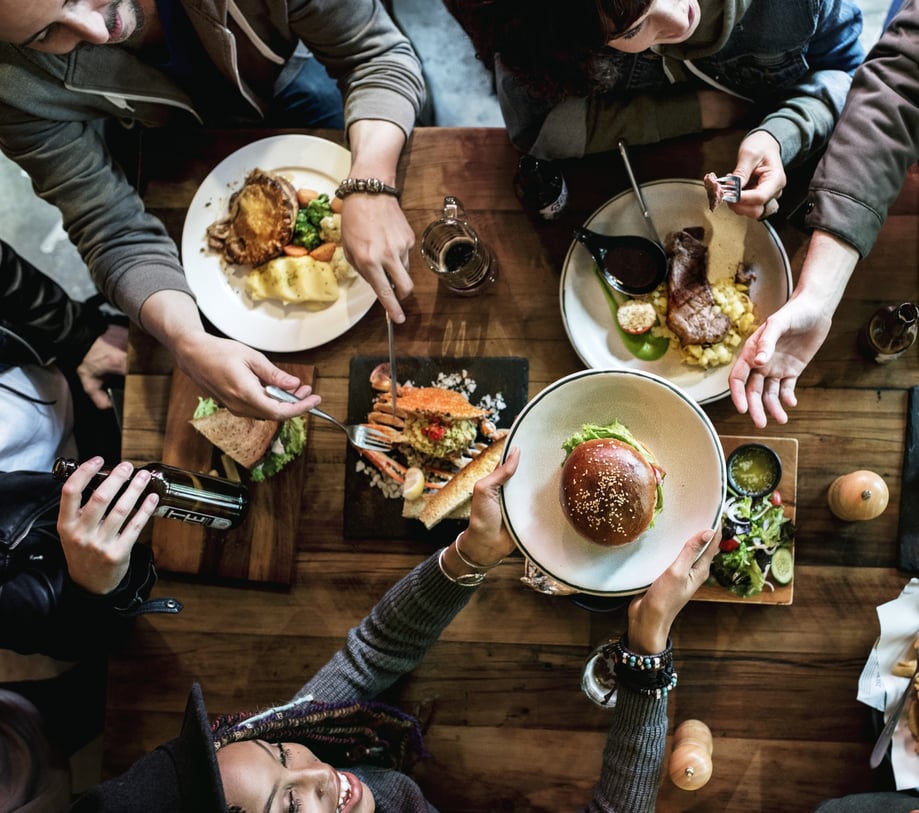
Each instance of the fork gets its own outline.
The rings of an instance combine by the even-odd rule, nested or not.
[[[727,203],[738,203],[741,193],[741,177],[732,173],[724,176],[717,178],[717,182],[721,188],[722,192],[722,200]]]
[[[389,451],[392,446],[391,441],[379,430],[369,426],[359,424],[345,425],[330,415],[317,408],[312,408],[308,412],[312,415],[332,423],[345,432],[351,445],[357,448],[372,451]],[[296,403],[302,400],[290,393],[272,385],[267,385],[266,390],[267,394],[276,400],[289,403]]]

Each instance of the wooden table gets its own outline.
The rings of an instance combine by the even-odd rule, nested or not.
[[[663,781],[659,811],[806,811],[827,797],[871,789],[887,778],[866,765],[874,736],[869,710],[856,701],[857,678],[879,630],[874,607],[897,596],[910,575],[897,571],[896,537],[908,387],[919,384],[918,348],[888,367],[861,361],[853,334],[879,304],[915,298],[919,224],[919,175],[912,173],[874,251],[853,280],[824,347],[804,375],[790,423],[758,434],[799,439],[797,566],[794,602],[790,607],[691,602],[673,630],[681,682],[669,705],[673,722],[696,716],[710,724],[715,738],[714,777],[694,795]],[[128,647],[111,661],[105,748],[105,773],[116,773],[152,747],[176,734],[190,682],[201,681],[211,714],[283,701],[338,647],[348,628],[358,622],[387,587],[432,550],[429,544],[396,540],[345,540],[342,535],[344,442],[335,432],[312,431],[294,584],[291,590],[206,584],[193,578],[161,578],[154,594],[178,596],[186,605],[180,616],[144,618]],[[570,810],[587,797],[597,774],[608,718],[579,693],[580,666],[592,647],[623,628],[624,612],[594,613],[521,586],[521,560],[503,564],[412,675],[387,697],[431,721],[426,741],[433,756],[417,773],[440,810]],[[443,294],[414,252],[415,295],[405,303],[409,321],[397,330],[399,353],[420,356],[527,356],[530,394],[583,366],[565,336],[558,305],[559,271],[575,225],[628,184],[617,153],[567,164],[571,202],[562,222],[538,223],[520,209],[510,184],[516,157],[502,130],[431,128],[416,130],[400,170],[404,209],[417,235],[439,211],[445,194],[460,196],[471,220],[498,256],[502,272],[492,293],[469,300]],[[205,133],[176,145],[147,137],[141,162],[141,190],[149,206],[179,238],[186,208],[203,177],[220,159],[263,133]],[[135,332],[126,400],[124,451],[129,459],[156,460],[161,453],[171,366],[166,352]],[[386,325],[378,304],[345,336],[299,356],[316,366],[324,403],[334,412],[346,411],[349,359],[356,354],[386,353]],[[689,177],[731,166],[740,134],[680,140],[632,152],[638,178]],[[890,506],[880,518],[866,523],[842,523],[826,509],[826,488],[837,475],[860,467],[875,470],[890,484]],[[704,408],[723,435],[757,434],[725,398]],[[797,274],[806,249],[806,236],[780,219],[776,224]],[[800,199],[807,177],[799,174],[782,200]]]

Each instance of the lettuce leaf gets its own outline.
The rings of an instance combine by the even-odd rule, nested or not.
[[[306,425],[302,416],[297,416],[283,422],[279,433],[267,457],[251,469],[252,480],[256,482],[262,482],[278,473],[285,466],[304,451],[306,444]]]
[[[193,414],[193,419],[205,417],[216,412],[219,408],[219,406],[215,400],[211,398],[205,398],[198,396],[198,404]]]

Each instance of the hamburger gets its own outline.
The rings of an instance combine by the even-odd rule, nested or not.
[[[567,454],[561,472],[559,495],[565,517],[577,533],[591,542],[606,547],[620,546],[635,541],[650,527],[663,507],[663,481],[665,474],[647,447],[640,443],[622,423],[617,420],[606,426],[588,424],[562,444]]]
[[[282,422],[271,420],[237,416],[217,404],[212,398],[199,398],[199,403],[190,422],[196,430],[235,462],[249,470],[253,482],[261,482],[275,475],[304,451],[306,444],[306,428],[304,418],[298,416]]]

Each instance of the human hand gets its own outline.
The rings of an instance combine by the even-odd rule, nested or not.
[[[126,368],[128,333],[127,328],[119,325],[109,325],[91,346],[78,366],[76,371],[85,392],[100,410],[112,407],[110,398],[103,387],[107,377],[113,375],[125,376]]]
[[[673,564],[659,576],[645,593],[633,599],[628,608],[628,640],[629,648],[639,654],[653,654],[664,651],[672,624],[678,614],[708,577],[712,561],[719,549],[720,531],[705,530],[697,533],[687,541]]]
[[[313,393],[310,386],[301,384],[299,378],[280,369],[261,353],[238,342],[210,335],[202,330],[188,332],[172,347],[177,363],[206,393],[235,414],[282,421],[294,416],[303,414],[320,403],[321,398]],[[264,389],[269,384],[292,393],[302,400],[295,403],[282,403],[270,397]]]
[[[734,173],[742,178],[742,191],[739,203],[727,204],[736,214],[758,219],[770,216],[778,210],[777,201],[781,196],[787,181],[778,142],[766,131],[754,131],[745,137],[740,146]]]
[[[94,457],[77,468],[63,485],[57,527],[71,580],[90,593],[104,595],[116,589],[128,572],[133,547],[140,533],[152,515],[158,502],[157,495],[151,494],[139,502],[142,492],[151,479],[148,471],[138,471],[132,479],[133,466],[128,462],[121,462],[94,491],[85,506],[81,506],[83,493],[105,462],[101,457]],[[125,492],[116,500],[119,490],[130,481]]]
[[[471,513],[468,528],[462,533],[462,550],[465,557],[472,561],[483,565],[499,561],[515,550],[515,543],[503,523],[499,499],[499,490],[516,471],[519,461],[519,448],[513,446],[508,452],[506,460],[487,476],[477,481],[473,492]]]
[[[784,407],[793,407],[797,405],[795,389],[798,378],[819,349],[828,334],[831,324],[831,316],[820,307],[802,297],[793,297],[781,308],[770,316],[746,341],[729,374],[729,384],[732,400],[739,413],[748,413],[757,429],[767,426],[767,411],[780,424],[787,423],[788,417]]]
[[[373,288],[383,307],[395,323],[404,323],[405,316],[399,301],[412,294],[413,282],[409,274],[410,253],[415,241],[415,236],[396,198],[385,194],[374,195],[354,194],[344,198],[342,213],[342,244],[347,260]]]
[[[832,317],[860,257],[855,247],[834,235],[816,229],[812,236],[796,287],[790,299],[747,339],[729,375],[729,384],[733,403],[741,414],[748,411],[756,427],[763,428],[767,422],[767,411],[781,424],[786,424],[788,417],[783,406],[796,406],[795,388],[798,378],[822,345],[831,327]]]

